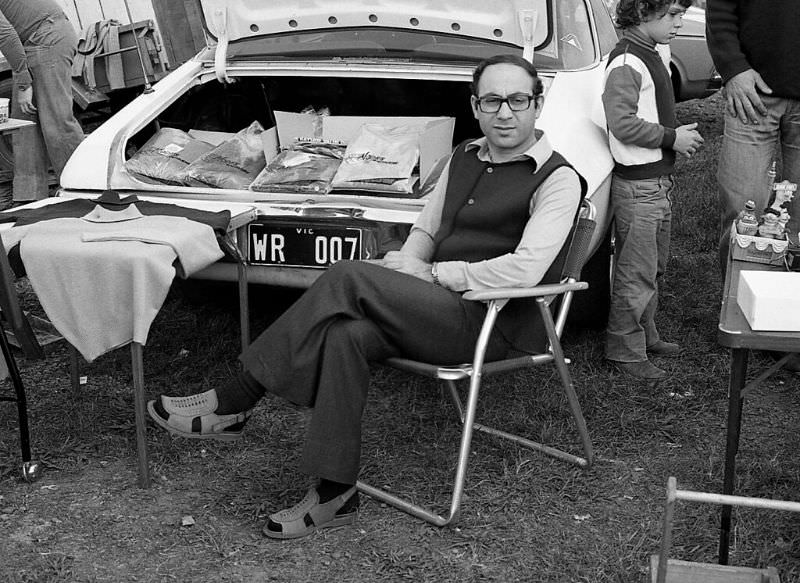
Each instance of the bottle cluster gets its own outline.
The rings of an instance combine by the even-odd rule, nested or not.
[[[797,188],[796,184],[786,181],[776,182],[776,164],[774,161],[769,171],[770,194],[768,207],[759,215],[756,209],[756,203],[752,200],[747,201],[743,210],[739,213],[735,222],[737,234],[756,236],[783,240],[787,238],[789,234],[787,227],[790,216],[785,207],[787,202],[791,201]]]

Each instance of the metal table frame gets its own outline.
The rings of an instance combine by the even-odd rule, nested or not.
[[[729,256],[723,292],[718,331],[718,343],[731,349],[728,400],[727,430],[723,490],[723,495],[733,494],[743,406],[745,396],[767,378],[780,369],[792,354],[800,351],[800,332],[753,331],[749,325],[737,302],[738,285],[741,272],[747,270],[780,270],[776,266],[733,260]],[[749,354],[750,350],[772,350],[788,353],[760,373],[747,384],[746,379]],[[719,551],[719,564],[728,564],[732,506],[722,505]]]
[[[226,253],[236,260],[239,297],[240,327],[242,350],[250,343],[248,277],[246,259],[246,226],[256,218],[257,214],[255,207],[249,207],[232,215],[227,234],[219,240]],[[143,344],[136,342],[130,342],[135,417],[138,469],[138,485],[143,488],[148,488],[150,484],[149,460],[146,437],[146,397],[144,383]],[[16,398],[2,398],[2,400],[17,400],[20,411],[20,430],[24,462],[29,464],[31,458],[26,405],[24,389],[19,381]],[[73,392],[77,394],[79,390],[79,357],[76,349],[71,346],[70,379]],[[8,358],[10,372],[15,375],[14,380],[20,380],[12,357]]]
[[[244,247],[246,240],[246,227],[255,217],[255,209],[233,217],[226,239],[221,241],[227,253],[235,258],[237,262],[239,301],[240,329],[242,350],[250,344],[248,278]],[[146,437],[146,404],[147,400],[144,387],[143,344],[132,341],[131,346],[132,371],[134,394],[135,420],[138,466],[138,485],[142,488],[149,488],[150,484],[149,458]],[[78,378],[77,366],[73,366],[71,375],[74,389]],[[76,352],[73,348],[73,364],[77,365],[78,360]],[[231,237],[236,232],[236,238]]]

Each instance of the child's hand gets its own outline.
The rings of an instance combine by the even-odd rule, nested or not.
[[[696,129],[698,123],[693,123],[677,127],[676,130],[676,136],[673,149],[680,154],[688,158],[692,156],[700,147],[704,141],[702,137]]]

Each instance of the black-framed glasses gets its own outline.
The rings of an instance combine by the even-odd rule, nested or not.
[[[503,103],[507,103],[511,111],[518,112],[529,109],[531,102],[536,100],[538,96],[521,93],[515,93],[504,98],[497,96],[476,97],[477,104],[480,111],[484,113],[497,113],[501,108]]]

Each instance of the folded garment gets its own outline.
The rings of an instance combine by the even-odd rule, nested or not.
[[[345,148],[345,144],[317,141],[301,141],[294,144],[291,149],[283,151],[271,160],[250,186],[251,190],[263,192],[292,192],[316,194],[324,194],[330,191],[332,179],[341,163]]]
[[[251,125],[236,134],[190,164],[177,176],[187,186],[233,189],[246,189],[266,165],[261,138],[264,129],[259,122],[255,121]]]
[[[157,182],[178,185],[182,184],[178,176],[186,167],[203,155],[213,150],[214,146],[201,140],[192,137],[185,132],[172,128],[162,128],[147,141],[125,164],[126,170],[149,182],[151,178]]]
[[[332,181],[332,188],[337,189],[362,189],[405,193],[412,194],[414,183],[412,175],[419,158],[418,139],[422,126],[396,126],[392,127],[375,124],[364,124],[357,135],[348,146],[342,163],[339,167]]]

